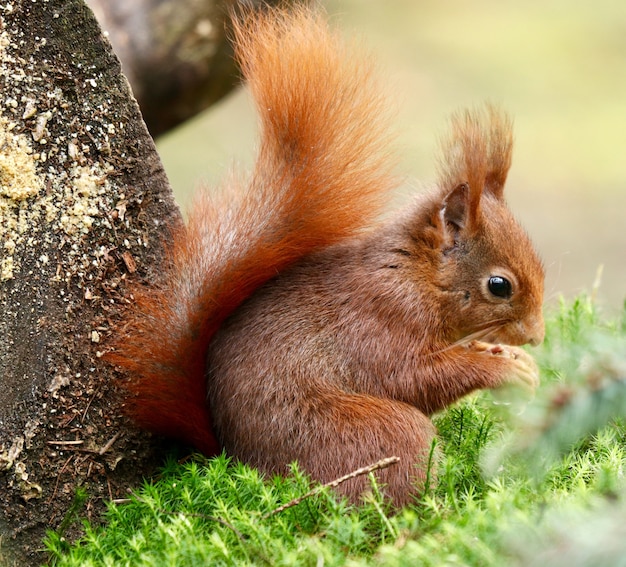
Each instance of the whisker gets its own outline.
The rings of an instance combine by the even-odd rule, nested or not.
[[[459,346],[464,346],[475,340],[479,340],[482,339],[491,333],[501,328],[510,322],[506,319],[496,319],[485,324],[485,326],[438,350],[427,353],[422,356],[431,356],[443,353]]]
[[[506,325],[510,321],[503,319],[498,319],[488,323],[482,328],[456,341],[453,345],[463,345],[475,340],[481,339],[492,332],[501,328]]]
[[[563,252],[559,257],[547,265],[547,268],[550,269],[556,267],[556,273],[550,278],[551,282],[550,289],[545,291],[546,301],[551,301],[556,298],[558,298],[562,295],[562,291],[560,291],[557,287],[561,279],[563,267],[563,257],[569,255],[571,252]]]

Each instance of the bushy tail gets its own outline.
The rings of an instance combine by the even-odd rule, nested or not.
[[[219,449],[212,432],[206,401],[205,355],[209,341],[226,317],[265,282],[302,257],[355,234],[378,215],[394,182],[390,169],[385,101],[372,75],[370,60],[330,31],[323,16],[304,7],[289,11],[269,9],[260,13],[238,15],[233,19],[236,55],[257,106],[261,124],[261,141],[256,165],[248,184],[232,182],[216,195],[201,194],[196,201],[186,228],[176,233],[160,285],[135,291],[135,311],[110,358],[131,374],[129,410],[140,425],[156,433],[180,439],[211,455]]]

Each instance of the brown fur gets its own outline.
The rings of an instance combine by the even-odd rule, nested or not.
[[[538,382],[533,359],[515,345],[542,341],[543,270],[530,242],[505,205],[502,194],[511,159],[511,127],[508,118],[493,107],[457,115],[444,150],[439,189],[422,196],[408,210],[380,225],[374,221],[394,182],[385,145],[384,101],[364,57],[337,39],[320,15],[303,8],[290,12],[272,10],[235,21],[236,52],[258,106],[262,127],[260,154],[249,185],[230,186],[216,202],[202,195],[185,232],[178,234],[161,288],[139,292],[139,306],[117,348],[114,360],[132,372],[132,413],[144,427],[188,441],[210,454],[220,445],[230,454],[269,473],[282,473],[294,459],[316,479],[327,481],[386,456],[399,455],[401,463],[378,474],[396,506],[410,501],[423,483],[434,431],[429,415],[474,390],[516,382],[531,388]],[[513,285],[511,298],[495,297],[486,284],[493,275],[505,276]],[[357,479],[339,488],[354,500],[367,487],[367,479]]]

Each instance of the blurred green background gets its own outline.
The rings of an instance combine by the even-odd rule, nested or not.
[[[487,100],[500,104],[514,116],[516,146],[507,191],[511,206],[535,241],[547,268],[546,300],[551,303],[562,293],[569,297],[593,287],[599,266],[604,265],[597,300],[610,309],[620,307],[626,295],[626,3],[619,0],[599,0],[594,2],[536,1],[339,0],[324,2],[333,22],[349,36],[357,34],[376,56],[389,83],[390,103],[397,111],[394,127],[398,135],[399,170],[406,182],[399,189],[399,199],[404,199],[434,181],[437,139],[445,130],[448,114],[461,107],[475,105]],[[215,185],[232,168],[250,167],[254,156],[256,120],[252,104],[241,89],[196,119],[159,140],[158,148],[182,208],[198,187]]]

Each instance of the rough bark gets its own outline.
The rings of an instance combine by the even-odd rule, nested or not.
[[[126,278],[144,276],[148,267],[158,265],[166,227],[181,220],[158,156],[114,55],[91,13],[80,0],[6,0],[0,8],[0,563],[39,564],[44,558],[40,553],[45,528],[58,529],[80,486],[89,495],[81,514],[97,519],[105,501],[126,495],[155,464],[155,442],[132,428],[121,415],[116,381],[100,357],[119,308],[131,300],[122,296]]]
[[[87,0],[110,39],[115,51],[122,62],[124,72],[131,84],[149,129],[153,136],[158,136],[205,109],[228,93],[239,82],[227,31],[228,9],[236,0]],[[277,4],[278,0],[247,0],[246,4]]]

